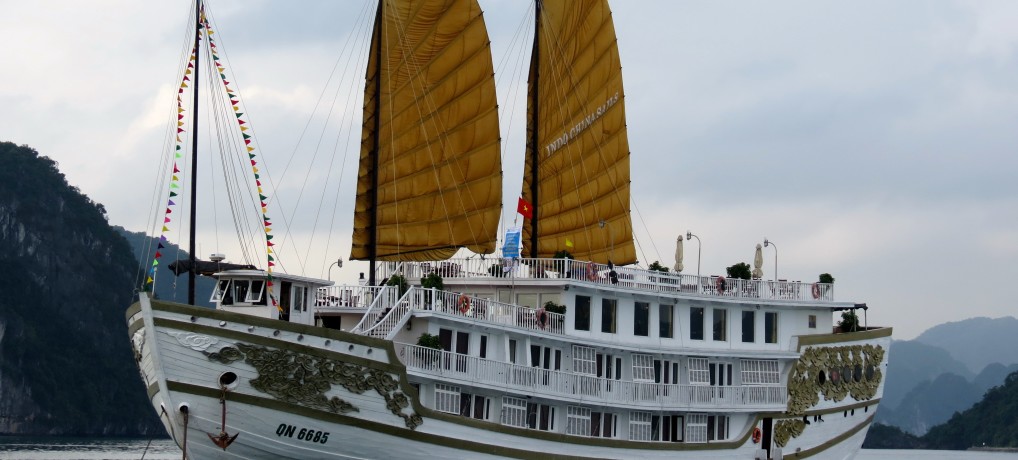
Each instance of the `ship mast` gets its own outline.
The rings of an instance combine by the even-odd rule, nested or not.
[[[538,142],[539,136],[538,128],[539,114],[540,56],[539,52],[542,0],[535,0],[535,22],[534,43],[532,52],[533,58],[534,79],[533,88],[533,114],[531,140],[531,180],[530,185],[532,213],[531,224],[530,253],[532,258],[538,258],[538,224],[539,214],[537,206],[539,202],[538,196],[539,182],[538,184],[539,162]]]
[[[197,263],[195,243],[196,237],[197,170],[198,154],[198,94],[200,55],[201,11],[201,0],[195,0],[195,28],[194,51],[195,58],[192,85],[193,108],[192,117],[193,122],[191,135],[192,139],[191,174],[189,236],[189,257],[190,269],[188,273],[188,295],[187,302],[191,305],[195,304],[196,267]]]

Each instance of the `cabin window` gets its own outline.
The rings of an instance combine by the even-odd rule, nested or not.
[[[591,298],[587,296],[577,296],[575,304],[574,328],[575,330],[590,331],[590,318]]]
[[[246,302],[249,290],[249,280],[234,280],[232,284],[233,288],[233,300],[235,303]]]
[[[568,406],[567,411],[567,422],[566,433],[571,435],[582,436],[588,436],[591,431],[591,409],[574,406]]]
[[[663,305],[659,305],[659,336],[662,338],[673,338],[674,334],[674,305]]]
[[[727,341],[727,310],[714,308],[712,312],[713,320],[713,341]]]
[[[707,433],[708,416],[705,414],[688,414],[686,423],[685,436],[686,441],[692,443],[704,443],[708,440]]]
[[[741,360],[741,372],[742,384],[747,385],[756,385],[779,384],[780,380],[779,365],[777,360]]]
[[[742,311],[742,342],[747,343],[751,343],[755,342],[755,311],[750,310]]]
[[[222,305],[227,305],[232,304],[232,297],[230,294],[230,279],[221,279],[218,283],[210,300],[213,302],[217,302],[222,301]]]
[[[675,384],[679,384],[679,363],[677,362],[666,360],[654,360],[654,383]]]
[[[507,396],[504,396],[502,402],[501,423],[505,425],[523,428],[527,428],[527,403],[524,399]]]
[[[707,358],[689,358],[689,383],[692,385],[710,385],[710,372]]]
[[[649,336],[649,303],[643,302],[636,302],[634,309],[634,336]]]
[[[723,415],[709,415],[707,421],[707,441],[720,441],[728,439],[728,417]]]
[[[776,344],[778,339],[778,316],[777,312],[765,312],[765,343],[772,344]]]
[[[690,340],[704,340],[704,307],[690,307]]]
[[[461,396],[459,387],[452,386],[436,383],[435,388],[435,410],[449,413],[460,414],[460,402]]]
[[[252,280],[250,283],[250,289],[244,302],[251,303],[259,303],[262,299],[265,283],[263,280]]]
[[[527,427],[531,429],[535,429],[543,431],[554,431],[555,411],[555,407],[545,404],[527,403]]]
[[[480,336],[479,351],[479,357],[485,360],[487,353],[487,336],[485,335]]]
[[[817,316],[815,315],[809,315],[808,320],[808,327],[814,330],[817,326],[816,327],[816,322]]]
[[[643,354],[633,354],[633,382],[653,382],[655,378],[654,363],[653,357],[651,355]]]
[[[538,298],[538,294],[517,294],[517,304],[521,306],[528,307],[533,309],[537,309]]]
[[[635,441],[656,441],[657,439],[653,424],[654,416],[649,412],[631,412],[629,420],[629,439]]]
[[[461,393],[460,400],[460,410],[459,415],[480,420],[489,420],[491,399],[480,395],[473,395],[465,393]]]
[[[591,412],[591,431],[590,436],[593,437],[614,438],[616,434],[616,422],[617,416],[611,413]]]
[[[593,375],[597,375],[598,370],[596,364],[595,352],[594,348],[576,345],[573,345],[572,351],[573,359],[573,372],[580,374]]]
[[[292,300],[291,305],[292,311],[297,312],[307,311],[306,292],[306,287],[303,286],[293,285],[291,289],[292,295]]]
[[[616,333],[617,329],[617,299],[602,299],[601,333]]]

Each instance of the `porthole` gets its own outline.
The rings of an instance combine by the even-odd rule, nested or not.
[[[853,373],[853,377],[856,382],[860,382],[862,378],[863,372],[862,366],[858,363],[854,368]]]
[[[817,377],[817,383],[820,385],[824,385],[826,382],[826,376],[825,371],[821,370],[818,374]]]
[[[833,384],[837,384],[840,382],[841,376],[839,370],[835,369],[830,370],[829,378],[831,383]]]
[[[236,373],[229,371],[221,374],[218,379],[220,387],[224,387],[229,390],[234,389],[237,385],[239,379]]]
[[[866,366],[866,376],[867,380],[872,380],[874,377],[875,371],[874,366],[871,364]]]

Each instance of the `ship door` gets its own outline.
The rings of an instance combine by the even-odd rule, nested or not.
[[[710,384],[715,387],[714,398],[723,400],[731,395],[725,394],[725,388],[732,385],[733,366],[731,363],[715,362],[709,363],[710,380]]]
[[[762,441],[761,447],[767,451],[767,458],[770,458],[773,419],[771,418],[763,418]]]

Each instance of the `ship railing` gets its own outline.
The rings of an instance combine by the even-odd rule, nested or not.
[[[449,383],[480,384],[524,392],[529,395],[544,394],[567,398],[577,398],[587,401],[644,406],[665,406],[671,408],[778,408],[787,405],[787,387],[783,385],[762,385],[718,386],[625,381],[503,362],[399,342],[395,344],[400,359],[408,370],[440,378]]]
[[[414,309],[430,311],[446,315],[458,316],[468,319],[500,324],[531,330],[561,335],[565,335],[565,315],[524,306],[500,302],[484,298],[469,296],[460,293],[430,289],[414,289],[410,300]]]
[[[715,276],[702,276],[662,272],[633,267],[624,267],[567,259],[510,259],[473,257],[434,262],[417,262],[400,264],[399,269],[408,279],[418,279],[430,273],[436,273],[447,279],[507,278],[524,279],[556,279],[567,278],[577,282],[599,285],[617,285],[621,287],[646,291],[680,293],[708,297],[723,297],[753,299],[817,302],[834,302],[833,285],[828,283],[812,283],[782,280],[746,280]]]
[[[382,286],[384,287],[374,288],[374,300],[370,304],[359,322],[351,331],[355,333],[364,335],[376,329],[374,336],[382,332],[382,328],[389,324],[384,321],[391,315],[396,306],[400,304],[400,299],[398,287],[394,286]]]
[[[332,309],[353,308],[369,308],[377,296],[386,288],[383,286],[367,286],[336,285],[332,286],[321,287],[316,290],[314,301],[314,306],[317,311],[328,311]]]

